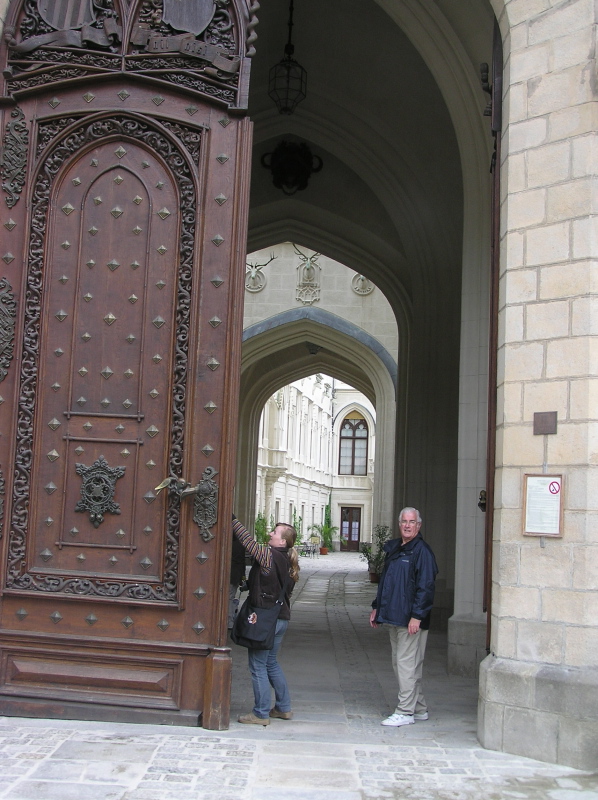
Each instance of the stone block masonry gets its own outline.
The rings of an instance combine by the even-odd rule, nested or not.
[[[487,747],[591,769],[598,768],[598,707],[592,698],[598,682],[598,605],[595,486],[597,482],[596,432],[598,410],[594,388],[598,365],[596,295],[598,152],[595,145],[598,114],[595,80],[595,4],[589,0],[553,3],[548,0],[512,0],[505,2],[501,16],[505,61],[501,185],[502,246],[498,376],[497,463],[491,653],[481,665],[479,739]],[[562,538],[543,541],[523,536],[523,484],[525,473],[562,473],[564,509]],[[533,436],[533,414],[557,410],[557,434]]]

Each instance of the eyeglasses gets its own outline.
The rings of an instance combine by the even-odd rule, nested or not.
[[[401,520],[400,525],[407,526],[416,525],[419,523],[416,521],[407,521]]]

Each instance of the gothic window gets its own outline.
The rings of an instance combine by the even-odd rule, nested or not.
[[[343,422],[340,435],[339,475],[367,475],[368,427],[366,421],[362,418],[355,419],[347,417]]]

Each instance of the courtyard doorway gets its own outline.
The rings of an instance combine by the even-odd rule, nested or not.
[[[358,551],[360,542],[361,532],[361,508],[349,507],[341,507],[341,528],[340,532],[341,538],[341,551]]]

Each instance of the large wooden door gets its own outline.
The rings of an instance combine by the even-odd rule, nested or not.
[[[219,728],[228,726],[230,652],[226,644],[226,611],[242,303],[251,126],[244,117],[253,19],[245,2],[197,0],[195,12],[183,14],[172,0],[149,4],[89,6],[68,0],[11,5],[5,63],[2,179],[0,309],[0,424],[7,433],[0,441],[0,513],[3,537],[0,642],[0,713],[173,722]]]

